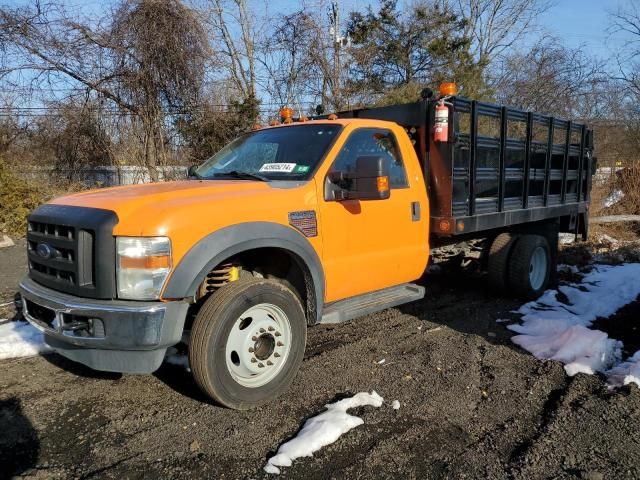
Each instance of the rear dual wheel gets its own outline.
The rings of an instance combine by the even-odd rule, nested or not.
[[[492,243],[489,250],[489,255],[487,268],[488,272],[488,280],[493,289],[497,292],[504,294],[508,289],[507,285],[508,281],[509,262],[514,243],[518,236],[508,233],[502,233],[495,238]]]
[[[522,235],[515,244],[512,252],[508,275],[510,289],[519,297],[530,300],[538,298],[546,289],[551,275],[551,256],[549,243],[545,237],[538,235]]]
[[[295,377],[303,358],[306,341],[306,318],[298,296],[282,283],[265,279],[244,279],[224,285],[210,296],[199,311],[192,328],[189,352],[189,359],[194,378],[204,393],[217,402],[227,407],[242,410],[251,408],[272,400],[286,390]]]
[[[532,234],[518,234],[502,233],[494,240],[489,251],[488,266],[488,275],[489,281],[495,290],[504,293],[509,292],[520,298],[531,300],[539,297],[547,287],[554,267],[549,242],[545,236]]]

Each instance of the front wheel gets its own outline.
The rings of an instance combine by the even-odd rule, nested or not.
[[[250,279],[230,283],[220,288],[207,299],[197,315],[192,328],[189,352],[189,361],[195,380],[203,391],[214,400],[227,407],[242,410],[251,408],[272,400],[286,390],[296,375],[303,358],[306,341],[306,318],[298,296],[283,284],[272,280],[262,279]]]

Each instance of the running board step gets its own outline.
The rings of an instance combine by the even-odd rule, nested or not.
[[[331,324],[344,322],[389,308],[421,299],[425,296],[425,291],[424,287],[413,284],[405,284],[393,287],[334,302],[325,306],[322,318],[320,324]]]

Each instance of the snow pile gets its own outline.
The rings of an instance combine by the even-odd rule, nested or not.
[[[619,362],[621,358],[622,343],[608,337],[605,332],[589,329],[590,324],[598,317],[609,317],[626,304],[633,302],[640,294],[640,264],[626,264],[618,266],[597,265],[589,274],[585,275],[580,285],[574,284],[558,288],[568,298],[568,303],[561,302],[558,298],[558,291],[549,290],[537,300],[523,305],[517,312],[523,314],[521,325],[509,325],[508,328],[518,333],[512,340],[538,358],[556,360],[564,362],[567,374],[605,372]],[[638,368],[637,364],[629,365],[627,369]]]
[[[44,342],[42,333],[28,323],[13,321],[0,325],[0,360],[12,358],[31,356],[51,350]]]
[[[572,233],[567,233],[561,232],[559,235],[559,242],[564,245],[572,244],[575,243],[576,235]]]
[[[604,199],[603,204],[602,202],[603,207],[608,208],[620,202],[625,196],[624,192],[621,190],[614,190],[609,196]]]
[[[580,372],[591,374],[597,371],[603,371],[620,359],[622,343],[609,338],[605,332],[590,329],[582,325],[572,323],[571,319],[532,317],[523,325],[510,325],[506,327],[521,334],[511,338],[514,342],[530,352],[538,358],[556,360],[565,364],[565,369],[568,375],[572,376]]]
[[[352,429],[364,423],[362,418],[348,414],[348,409],[369,405],[375,407],[380,407],[383,403],[383,398],[374,391],[370,393],[361,392],[353,396],[325,406],[326,410],[318,415],[307,420],[301,430],[295,437],[281,445],[276,455],[270,458],[264,469],[266,473],[279,474],[281,466],[291,466],[292,461],[300,457],[310,457],[321,448],[337,441],[340,436]]]
[[[608,378],[608,382],[611,387],[618,387],[626,385],[630,383],[636,383],[640,388],[640,351],[639,351],[626,361],[614,367],[606,372]]]

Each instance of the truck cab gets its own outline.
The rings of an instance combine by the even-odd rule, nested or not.
[[[588,204],[588,192],[535,212],[525,205],[505,211],[505,189],[496,188],[496,211],[475,211],[477,191],[467,184],[482,180],[474,166],[467,163],[466,210],[456,209],[459,141],[477,149],[477,103],[469,103],[474,134],[458,136],[455,98],[446,98],[451,122],[450,142],[436,144],[430,137],[436,101],[425,98],[411,105],[345,112],[313,120],[285,118],[282,124],[246,132],[191,172],[189,180],[93,190],[58,198],[36,209],[29,217],[27,234],[29,274],[21,284],[24,314],[31,323],[44,332],[46,342],[60,354],[99,370],[149,374],[160,367],[168,347],[186,341],[192,373],[202,390],[217,403],[242,410],[273,399],[288,387],[303,360],[307,327],[322,322],[338,322],[422,298],[425,287],[412,283],[426,272],[431,244],[453,243],[470,236],[487,238],[490,277],[496,283],[521,282],[520,292],[538,294],[545,290],[553,269],[553,236],[561,229],[576,230]],[[587,171],[587,147],[581,143],[578,176]],[[507,134],[497,140],[499,160],[507,157]],[[496,183],[508,182],[504,162],[496,171]],[[501,111],[501,121],[508,122],[509,111]],[[565,141],[566,153],[576,148]],[[520,259],[510,267],[510,257]]]

